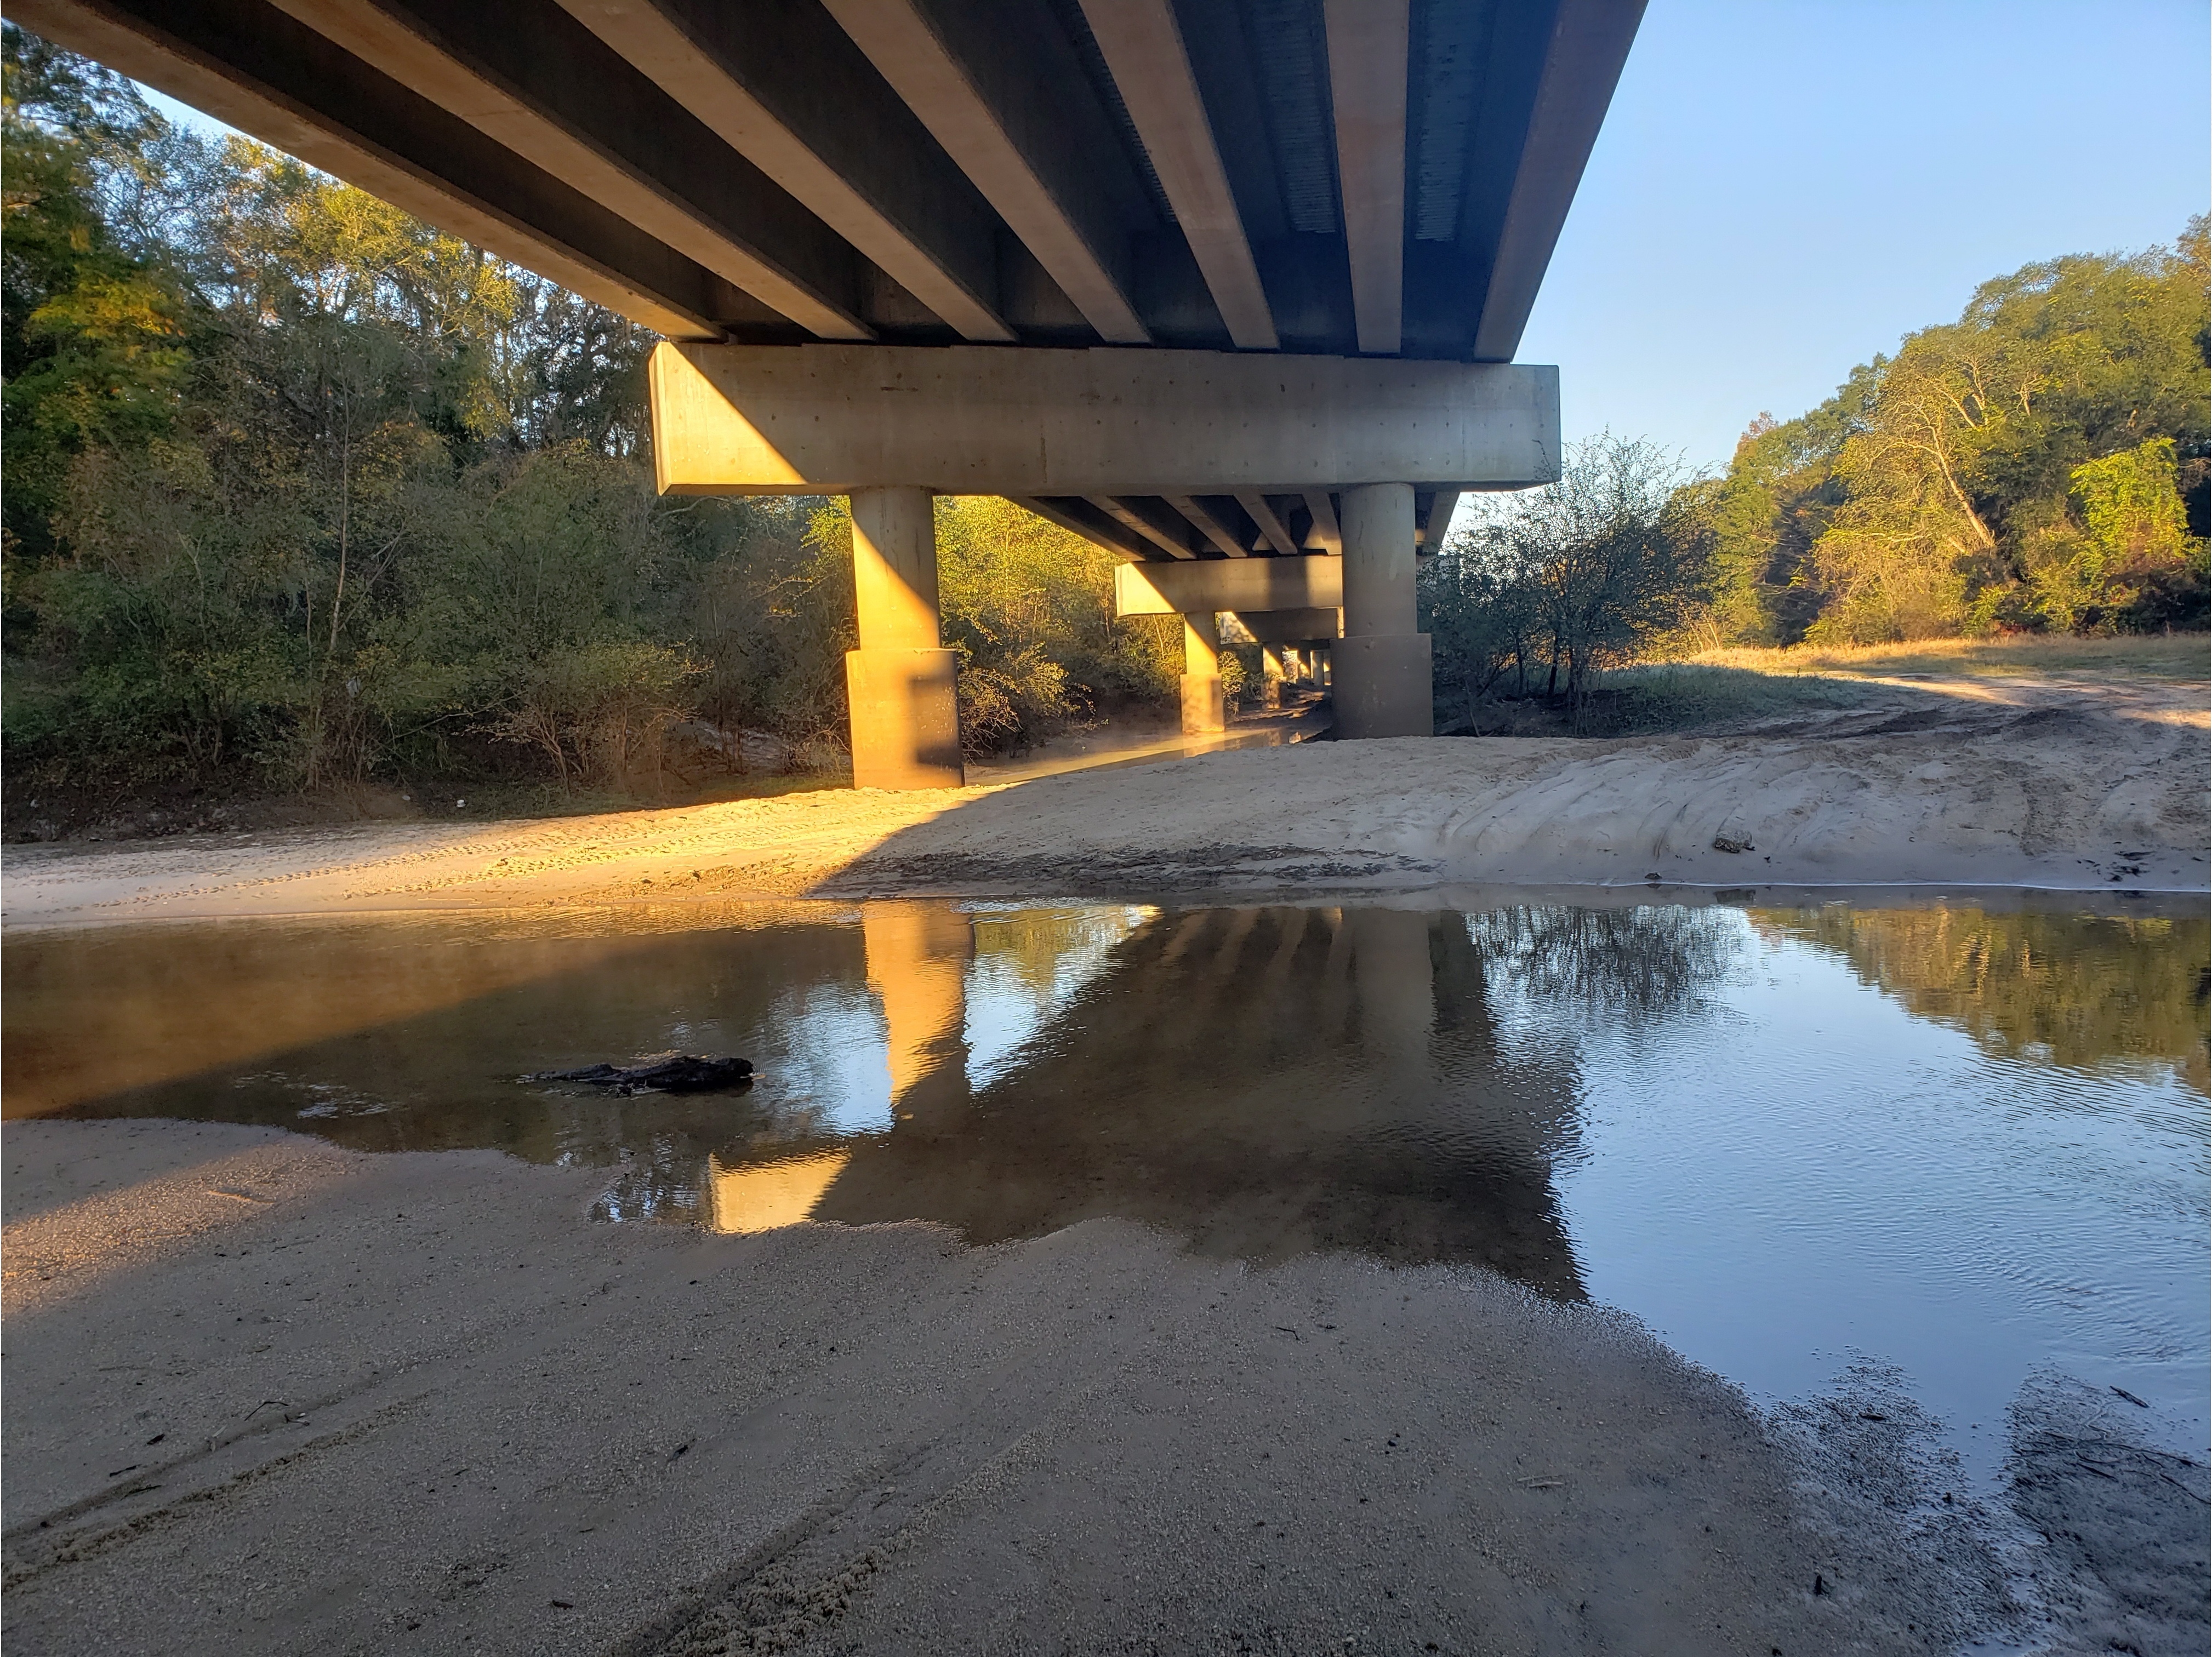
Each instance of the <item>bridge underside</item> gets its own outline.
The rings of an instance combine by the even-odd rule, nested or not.
[[[652,399],[663,489],[853,496],[861,641],[849,669],[857,775],[890,786],[958,780],[953,674],[936,629],[930,493],[1000,493],[1145,568],[1327,561],[1341,567],[1340,601],[1233,605],[1194,587],[1186,598],[1188,718],[1218,725],[1218,615],[1247,614],[1258,637],[1342,614],[1331,650],[1340,735],[1425,733],[1427,647],[1413,619],[1414,551],[1437,541],[1462,492],[1546,482],[1558,466],[1556,374],[1510,365],[1636,28],[1644,0],[13,0],[10,17],[681,343],[657,354]]]

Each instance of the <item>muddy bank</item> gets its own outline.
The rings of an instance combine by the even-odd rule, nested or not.
[[[678,810],[471,827],[422,823],[202,839],[140,847],[18,848],[8,859],[4,914],[9,924],[710,897],[942,894],[1114,896],[1131,891],[1389,890],[1459,883],[1737,886],[1943,883],[2079,889],[2203,890],[2207,883],[2208,754],[2200,687],[2115,696],[2079,688],[1897,691],[1874,707],[1786,718],[1732,734],[1607,741],[1480,738],[1304,744],[909,795],[842,790]]]
[[[586,1223],[594,1174],[529,1168],[489,1153],[367,1156],[264,1131],[162,1123],[35,1123],[8,1129],[7,1640],[21,1652],[945,1650],[1028,1650],[1924,1652],[2017,1620],[2016,1585],[1989,1520],[1899,1405],[1857,1393],[1775,1423],[1613,1314],[1546,1299],[1486,1273],[1313,1253],[1259,1271],[1113,1220],[980,1250],[930,1225],[805,1225],[750,1237]],[[2042,1411],[2015,1427],[2050,1579],[2030,1589],[2071,1632],[2125,1630],[2148,1652],[2202,1638],[2202,1466],[2142,1452],[2135,1502],[2067,1484],[2082,1435]]]

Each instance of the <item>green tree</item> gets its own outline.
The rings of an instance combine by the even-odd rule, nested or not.
[[[112,231],[101,198],[104,179],[141,168],[166,128],[127,81],[57,51],[11,25],[0,27],[0,385],[6,478],[3,516],[9,561],[43,559],[53,550],[50,525],[72,459],[93,445],[143,443],[168,429],[186,362],[183,298],[170,272],[135,256]]]
[[[2135,631],[2164,625],[2204,626],[2205,539],[2190,534],[2172,438],[2160,437],[2072,470],[2065,507],[2031,540],[2025,560],[2035,612],[2052,627],[2071,631]]]
[[[2079,469],[2165,440],[2173,464],[2161,476],[2178,501],[2203,495],[2207,450],[2206,224],[2198,217],[2174,246],[2131,256],[2075,256],[2039,263],[1982,286],[1959,321],[1921,331],[1856,373],[1833,399],[1796,422],[1755,423],[1741,445],[1715,501],[1717,627],[1724,637],[1753,643],[1860,642],[2002,628],[2185,626],[2203,616],[2204,582],[2189,539],[2136,540],[2119,560],[2086,523]],[[2118,586],[2102,586],[2106,568],[2118,572]]]
[[[1655,640],[1674,630],[1706,595],[1713,549],[1708,490],[1691,486],[1678,462],[1647,441],[1603,437],[1569,448],[1558,483],[1500,499],[1438,555],[1424,580],[1427,626],[1447,642],[1438,661],[1440,697],[1469,704],[1501,676],[1510,658],[1522,686],[1540,678],[1543,695],[1561,697],[1578,718],[1600,671],[1632,660]]]

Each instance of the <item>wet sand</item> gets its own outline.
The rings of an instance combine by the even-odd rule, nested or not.
[[[2208,883],[2206,693],[2200,684],[1929,679],[1870,689],[1868,706],[1779,718],[1725,734],[1616,740],[1455,738],[1258,748],[953,790],[901,793],[841,790],[681,809],[483,825],[415,823],[97,846],[10,848],[1,915],[7,924],[766,896],[934,894],[1079,897],[1151,892],[1385,891],[1463,883],[1703,886],[1948,884],[2068,889],[2203,890]]]
[[[161,1122],[9,1125],[7,1640],[19,1652],[1072,1651],[1919,1652],[1989,1613],[1996,1569],[1958,1523],[1953,1566],[1932,1575],[1878,1511],[1826,1536],[1793,1459],[1741,1397],[1614,1314],[1543,1298],[1485,1272],[1313,1254],[1260,1271],[1115,1220],[977,1250],[936,1226],[802,1226],[749,1237],[583,1223],[599,1173],[532,1168],[488,1153],[367,1156],[261,1130]]]

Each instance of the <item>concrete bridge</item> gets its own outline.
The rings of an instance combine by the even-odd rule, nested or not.
[[[953,654],[939,634],[932,494],[1005,495],[1124,558],[1120,610],[1185,616],[1187,727],[1220,727],[1218,616],[1235,612],[1264,643],[1327,646],[1341,737],[1425,736],[1431,729],[1429,640],[1416,629],[1413,570],[1464,491],[1525,487],[1556,476],[1559,451],[1557,370],[1511,361],[1642,11],[1643,0],[15,0],[10,17],[665,335],[651,366],[656,464],[664,491],[850,495],[860,646],[848,657],[856,783],[892,788],[961,781]]]

